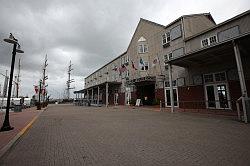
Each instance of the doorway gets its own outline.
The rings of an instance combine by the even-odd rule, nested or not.
[[[166,107],[171,107],[171,99],[170,92],[170,88],[166,88],[165,91],[165,103]],[[178,107],[178,92],[176,86],[174,89],[173,87],[173,91],[174,105],[176,107]]]
[[[229,99],[228,87],[226,83],[220,83],[218,84],[211,84],[205,85],[205,86],[206,104],[207,108],[218,109],[229,109],[231,108],[230,104]]]

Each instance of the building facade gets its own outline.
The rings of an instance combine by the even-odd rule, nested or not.
[[[85,94],[85,98],[95,104],[115,105],[116,104],[125,105],[134,104],[136,99],[141,99],[143,105],[150,105],[159,104],[160,100],[165,106],[173,109],[191,109],[218,110],[236,112],[236,101],[243,96],[247,101],[247,91],[249,91],[250,68],[248,66],[250,52],[247,43],[249,43],[250,23],[250,18],[249,11],[248,11],[217,25],[209,13],[189,15],[182,16],[165,26],[143,19],[140,20],[130,42],[126,51],[122,54],[85,78],[85,88],[77,92]]]

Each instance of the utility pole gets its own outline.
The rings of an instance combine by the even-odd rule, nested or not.
[[[48,62],[47,55],[46,53],[43,69],[43,73],[42,82],[42,93],[43,99],[42,97],[43,104],[45,101],[46,91],[46,87],[49,85],[46,85],[45,81],[49,78],[48,77],[46,74],[46,69],[48,65],[47,60]],[[43,105],[44,107],[44,104]]]
[[[18,66],[18,71],[17,78],[16,83],[17,81],[16,88],[16,96],[18,99],[19,95],[20,81],[20,72],[21,66],[20,59],[19,57]]]
[[[42,80],[39,80],[39,90],[38,95],[39,93],[38,98],[37,110],[41,110],[41,102],[40,98],[41,94],[41,91],[42,87],[41,89],[42,84]]]
[[[74,81],[74,79],[71,79],[71,71],[73,70],[72,65],[70,60],[70,63],[68,67],[68,79],[66,83],[67,87],[66,90],[67,94],[67,98],[69,101],[70,97],[70,89],[75,89],[71,87],[71,83],[75,82]]]

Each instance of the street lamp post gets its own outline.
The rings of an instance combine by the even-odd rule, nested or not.
[[[16,52],[20,53],[24,53],[25,52],[20,49],[20,46],[17,39],[15,39],[13,35],[12,36],[11,32],[9,38],[3,40],[6,42],[13,44],[12,59],[11,64],[10,77],[8,91],[7,102],[5,118],[3,124],[3,125],[0,130],[1,131],[8,131],[14,129],[14,127],[10,126],[9,117],[10,100],[11,96],[12,86],[13,76],[15,61]]]

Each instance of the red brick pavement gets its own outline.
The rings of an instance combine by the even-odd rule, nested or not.
[[[31,107],[33,108],[23,109],[22,112],[10,112],[10,123],[14,128],[14,129],[10,131],[0,132],[0,150],[12,140],[17,134],[31,122],[33,118],[37,116],[41,111],[36,110],[36,108],[35,107]],[[4,120],[5,112],[0,112],[0,125],[2,126]]]

